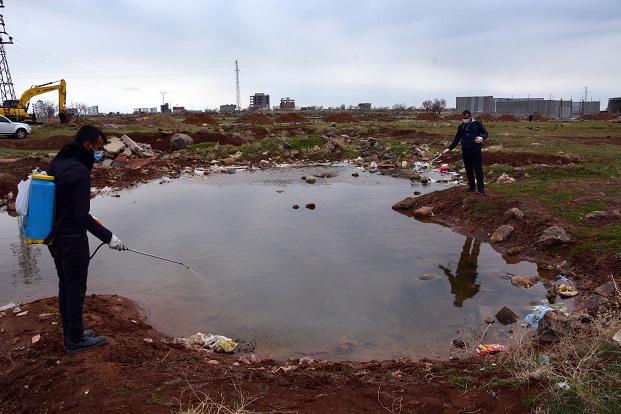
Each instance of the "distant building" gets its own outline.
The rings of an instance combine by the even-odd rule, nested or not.
[[[149,112],[149,108],[134,108],[134,109],[133,113],[136,114],[148,113]]]
[[[250,110],[270,110],[270,99],[269,94],[261,93],[256,93],[252,96],[250,96]]]
[[[164,103],[166,104],[160,105],[161,114],[162,113],[170,113],[171,111],[168,103]]]
[[[91,106],[86,108],[86,115],[89,116],[97,116],[99,113],[98,106]]]
[[[280,109],[283,110],[291,110],[295,109],[295,100],[288,97],[284,98],[281,98],[280,103]]]
[[[317,110],[317,106],[308,106],[306,107],[301,107],[300,110],[303,111],[308,111]]]
[[[358,106],[358,110],[370,110],[371,108],[371,103],[359,103]]]
[[[473,96],[471,97],[456,97],[456,110],[460,113],[468,109],[471,113],[510,114],[521,116],[537,113],[545,116],[556,117],[562,119],[568,119],[574,116],[579,116],[589,114],[596,114],[600,112],[600,101],[588,101],[547,100],[543,98],[495,98],[492,96]]]
[[[621,97],[616,97],[618,98],[610,98],[608,102],[608,112],[611,113],[621,113]]]
[[[188,112],[185,108],[184,106],[173,106],[172,111],[173,114],[178,115],[186,115]]]
[[[228,113],[232,113],[236,111],[237,109],[237,108],[236,104],[226,104],[224,105],[220,105],[220,112]]]

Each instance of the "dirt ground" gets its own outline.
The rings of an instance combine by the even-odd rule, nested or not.
[[[542,385],[536,382],[517,387],[505,380],[511,375],[494,364],[496,356],[440,361],[402,359],[364,362],[293,361],[258,360],[249,354],[224,355],[187,348],[152,327],[139,307],[130,299],[117,296],[90,295],[86,298],[85,325],[110,339],[104,347],[67,357],[62,347],[62,331],[55,298],[44,298],[21,306],[26,316],[16,316],[10,308],[0,322],[0,413],[171,413],[209,399],[230,406],[249,404],[246,408],[255,412],[308,413],[328,412],[333,413],[383,412],[408,413],[522,413],[531,411],[522,401],[543,391]],[[520,256],[570,274],[588,302],[592,290],[610,280],[611,274],[618,275],[621,259],[593,252],[584,252],[571,263],[562,262],[563,249],[551,254],[533,246],[544,227],[554,224],[570,226],[531,200],[508,201],[490,188],[484,201],[490,208],[475,224],[466,212],[484,199],[479,194],[464,194],[465,187],[455,187],[402,201],[401,212],[409,215],[418,207],[433,206],[433,221],[488,242],[493,229],[506,222],[502,215],[513,206],[529,212],[507,241],[493,245],[502,254],[516,247]],[[164,160],[157,160],[137,169],[93,169],[93,186],[125,187],[195,166],[196,160],[171,157]],[[485,164],[504,163],[516,166],[531,164],[559,165],[580,160],[534,154],[513,155],[485,153]],[[43,168],[48,161],[38,158],[0,161],[0,178],[10,173],[25,177],[35,165]],[[2,140],[0,145],[26,149],[48,149],[54,153],[70,138],[58,136],[46,141]],[[578,183],[583,198],[604,198],[602,188],[617,184],[612,179]],[[132,134],[137,142],[149,143],[156,149],[168,154],[169,134]],[[196,141],[242,143],[225,134],[192,134]],[[17,180],[2,178],[0,182],[0,198],[10,191],[16,191]],[[465,386],[454,379],[465,373],[471,378]],[[451,153],[447,161],[458,161],[459,154]],[[621,200],[606,200],[619,208]]]

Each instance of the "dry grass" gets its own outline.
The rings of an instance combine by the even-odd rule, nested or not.
[[[241,389],[237,384],[233,384],[238,395],[238,397],[231,399],[227,402],[225,395],[221,394],[215,399],[208,394],[195,391],[188,381],[191,392],[190,399],[199,401],[196,403],[182,403],[187,399],[183,396],[179,399],[181,410],[175,414],[250,414],[256,412],[246,408],[256,400],[256,397],[254,398],[244,394]]]
[[[545,392],[537,397],[539,404],[535,412],[547,413],[621,413],[621,344],[612,339],[615,332],[621,328],[621,294],[611,299],[612,304],[595,316],[588,317],[585,323],[576,320],[574,333],[561,338],[559,342],[549,346],[543,351],[537,347],[527,330],[516,330],[510,352],[500,356],[500,362],[508,368],[521,383],[528,384],[537,381],[546,386]]]

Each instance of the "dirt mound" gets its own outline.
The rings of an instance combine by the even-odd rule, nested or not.
[[[434,113],[428,112],[424,112],[426,113],[421,113],[417,115],[415,119],[417,120],[426,121],[440,121],[441,117],[438,115]]]
[[[308,123],[309,121],[308,119],[301,115],[296,113],[286,113],[277,117],[275,120],[276,123]]]
[[[461,121],[463,117],[462,114],[458,113],[454,113],[456,114],[452,114],[445,116],[444,120],[454,120]]]
[[[580,119],[585,120],[599,120],[608,121],[616,119],[621,117],[621,114],[617,113],[601,113],[599,114],[586,114],[581,116]]]
[[[394,117],[387,114],[380,114],[366,113],[359,116],[359,119],[362,121],[384,122],[392,122],[396,120]]]
[[[148,116],[139,123],[140,126],[151,127],[171,128],[178,127],[180,123],[175,119],[169,115],[165,114],[158,114],[156,115]]]
[[[513,116],[509,114],[503,114],[496,118],[496,121],[509,122],[518,122],[518,119]]]
[[[330,115],[325,118],[324,117],[324,122],[346,123],[355,123],[360,121],[357,118],[350,114],[349,113],[341,112],[342,113],[338,113]]]
[[[481,114],[475,117],[475,118],[480,121],[484,122],[491,121],[495,121],[496,119],[493,115],[489,114]]]
[[[548,121],[548,119],[542,115],[540,114],[532,114],[532,121],[537,121],[539,122]],[[527,121],[529,120],[529,117],[527,116],[523,119]]]
[[[208,125],[218,126],[219,122],[211,116],[207,114],[203,113],[195,113],[185,118],[183,122],[184,124],[197,125],[199,126],[207,124]]]
[[[268,116],[262,113],[259,112],[255,113],[242,115],[238,120],[238,123],[248,124],[269,125],[273,125],[275,121]]]

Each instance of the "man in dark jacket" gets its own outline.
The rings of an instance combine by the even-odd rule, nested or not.
[[[462,156],[467,176],[469,187],[467,191],[469,193],[477,190],[482,195],[486,195],[484,188],[484,182],[482,158],[482,142],[488,137],[488,133],[482,123],[474,119],[468,109],[462,112],[462,119],[463,123],[459,126],[453,141],[448,148],[442,152],[446,154],[457,146],[461,140],[462,152]]]
[[[108,339],[104,336],[95,337],[93,330],[84,330],[83,319],[83,308],[86,295],[88,271],[90,255],[87,231],[109,245],[110,249],[123,250],[123,243],[90,215],[91,171],[95,162],[100,160],[103,154],[103,147],[107,142],[105,134],[99,129],[90,125],[84,125],[76,132],[75,141],[65,145],[47,167],[47,174],[55,177],[56,189],[56,209],[52,243],[48,247],[54,260],[59,280],[59,293],[58,298],[64,336],[65,350],[70,355],[103,345]]]

